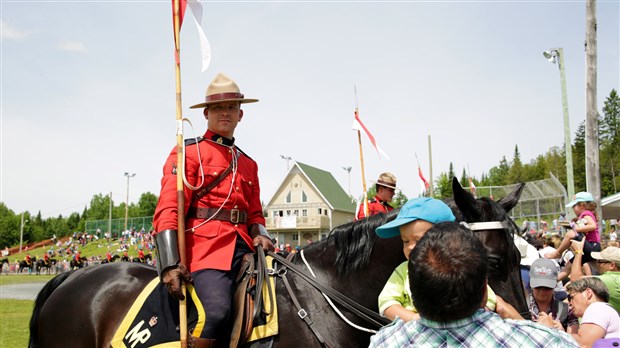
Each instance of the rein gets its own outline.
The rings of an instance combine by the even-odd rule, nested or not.
[[[337,291],[316,281],[313,276],[309,275],[297,266],[287,259],[271,251],[267,253],[279,262],[283,266],[276,274],[283,279],[289,293],[295,304],[298,308],[298,316],[307,323],[315,334],[323,344],[327,345],[320,335],[312,326],[312,322],[308,317],[308,313],[301,306],[294,295],[286,277],[287,270],[290,270],[322,293],[327,298],[331,299],[362,319],[374,326],[380,328],[390,323],[390,321],[382,317],[377,313],[363,306]]]

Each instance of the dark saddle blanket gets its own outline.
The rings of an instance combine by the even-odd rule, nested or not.
[[[166,287],[155,277],[144,289],[132,305],[112,339],[111,345],[115,348],[125,347],[137,348],[158,346],[162,348],[167,347],[180,347],[179,316],[179,301],[168,294]],[[187,310],[188,316],[187,322],[188,332],[201,332],[205,322],[205,315],[203,307],[197,297],[192,285],[188,285],[186,295]]]
[[[180,346],[179,313],[179,301],[169,295],[164,284],[160,282],[159,278],[155,277],[142,291],[134,302],[115,333],[111,343],[112,348],[135,348],[152,347],[163,348]],[[261,295],[264,307],[270,310],[256,322],[252,322],[251,312],[254,308],[254,300],[257,284],[249,280],[255,279],[253,263],[242,271],[236,294],[237,301],[233,304],[233,312],[236,318],[231,337],[231,346],[277,335],[278,331],[277,308],[275,301],[275,282],[273,276],[268,277],[262,285]],[[188,333],[198,337],[205,324],[206,316],[201,303],[196,294],[194,287],[190,283],[187,287],[186,297]],[[273,259],[269,256],[266,263],[273,267]]]

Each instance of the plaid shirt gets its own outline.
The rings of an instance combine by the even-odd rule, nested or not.
[[[496,313],[480,309],[473,315],[467,318],[447,323],[434,322],[423,318],[418,321],[412,321],[405,323],[401,320],[397,319],[389,325],[383,328],[375,335],[371,337],[370,347],[486,347],[516,347],[520,348],[539,347],[579,347],[573,338],[566,333],[537,324],[527,320],[517,320],[503,319]]]

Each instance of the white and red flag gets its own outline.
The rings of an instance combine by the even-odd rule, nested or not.
[[[172,0],[173,18],[175,14],[175,3],[179,2],[179,32],[181,28],[187,4],[191,9],[198,32],[200,42],[202,59],[202,71],[204,72],[210,64],[211,56],[211,49],[210,44],[201,26],[203,8],[201,4],[198,0]],[[180,57],[178,56],[179,48],[179,39],[176,35],[176,31],[174,32],[175,46],[175,60],[177,64],[180,64]],[[174,17],[173,19],[173,26],[174,24]]]
[[[470,192],[474,195],[475,198],[476,195],[476,187],[473,182],[470,176],[469,178],[468,176],[470,188]]]
[[[355,130],[360,131],[364,131],[367,136],[378,153],[380,158],[382,154],[386,159],[389,159],[388,155],[383,151],[377,143],[374,137],[366,127],[360,119],[358,111],[356,109],[352,128]]]
[[[430,185],[424,176],[420,167],[418,165],[418,170],[420,182],[421,192],[423,193],[427,191],[430,187]]]

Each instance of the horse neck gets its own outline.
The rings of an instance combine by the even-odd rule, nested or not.
[[[328,240],[325,246],[320,246],[318,242],[303,250],[303,255],[315,274],[318,280],[324,284],[329,286],[355,301],[369,308],[377,310],[377,299],[387,280],[397,266],[406,260],[402,252],[402,243],[398,237],[388,239],[377,239],[373,248],[368,265],[362,267],[347,275],[339,274],[334,266],[336,258],[335,244]],[[294,256],[293,261],[307,270],[300,253]]]

